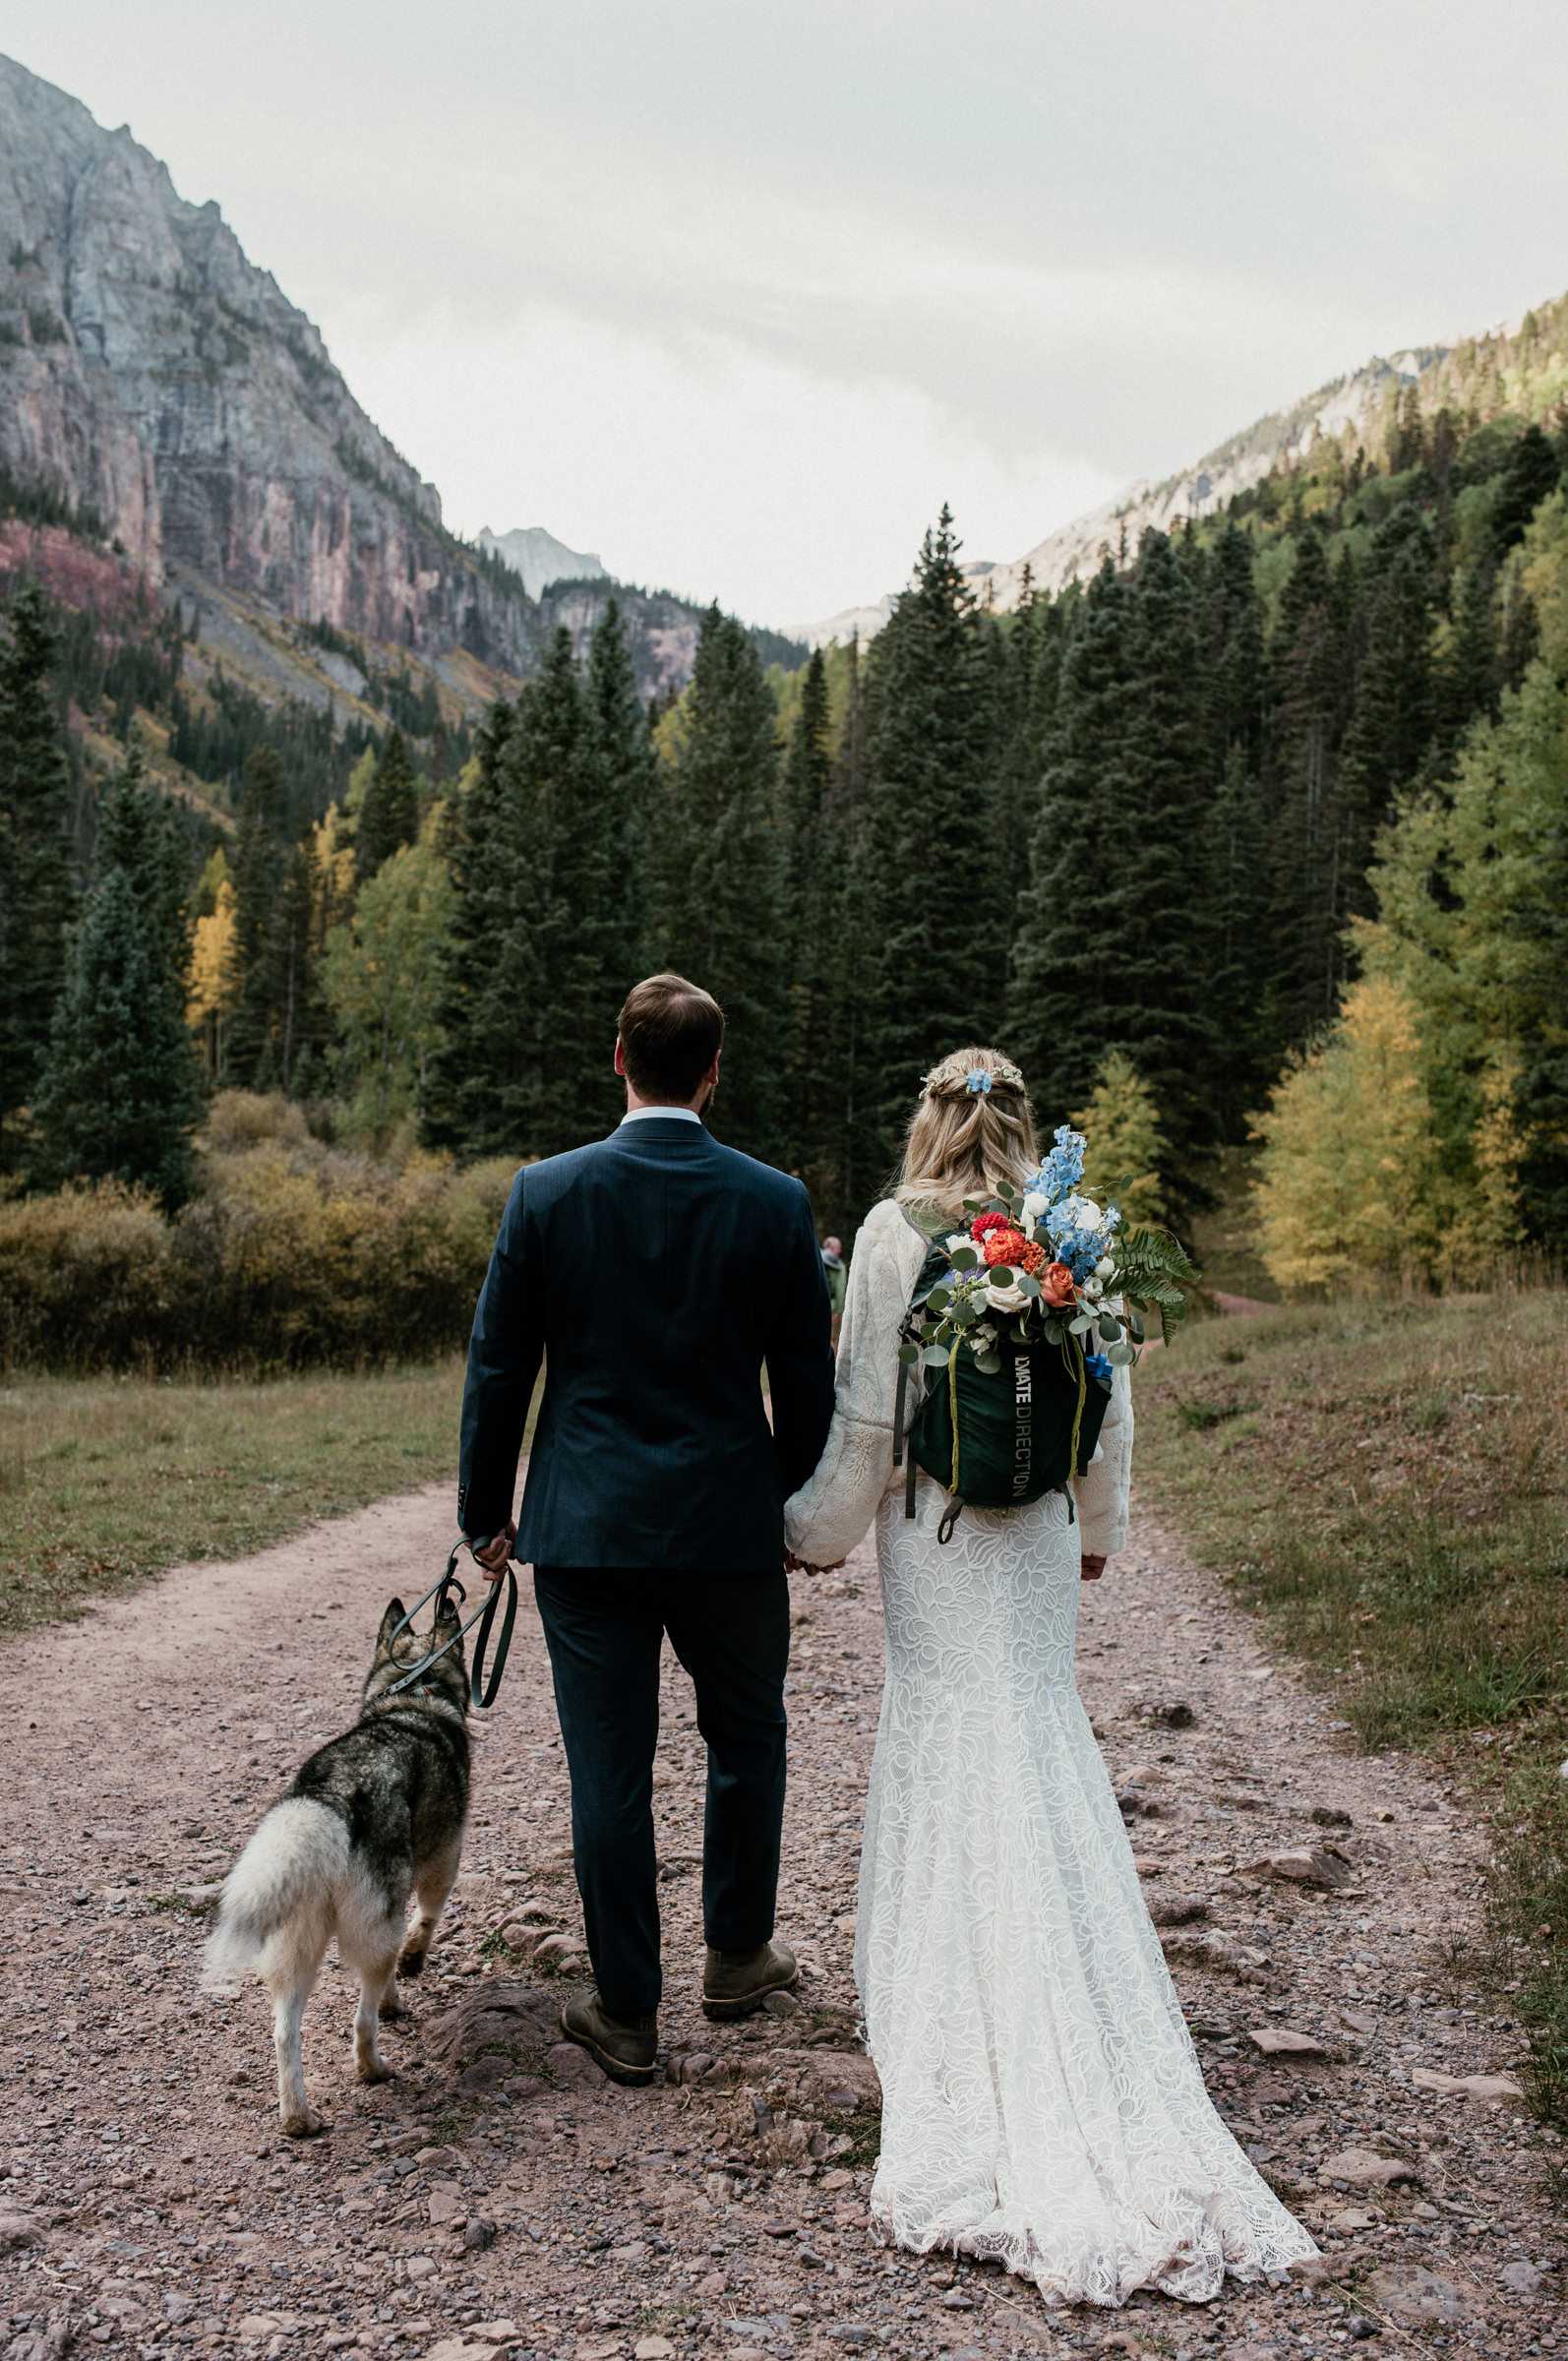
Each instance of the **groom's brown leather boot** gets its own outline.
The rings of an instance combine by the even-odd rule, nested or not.
[[[649,2011],[623,2022],[609,2017],[596,1990],[591,1987],[565,2002],[559,2023],[568,2039],[584,2048],[607,2077],[630,2088],[651,2084],[656,2075],[657,2014]]]
[[[724,2021],[744,2018],[760,2008],[770,1993],[791,1987],[799,1977],[798,1962],[786,1946],[769,1942],[751,1952],[738,1954],[707,1948],[703,1984],[703,2014],[711,2020]]]

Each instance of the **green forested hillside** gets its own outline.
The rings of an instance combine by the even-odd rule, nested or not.
[[[551,1153],[611,1120],[610,1033],[628,980],[660,963],[689,968],[718,993],[732,1022],[718,1128],[743,1146],[804,1172],[833,1226],[852,1225],[886,1180],[922,1071],[961,1040],[1001,1041],[1027,1066],[1044,1122],[1146,1084],[1164,1140],[1159,1195],[1180,1220],[1204,1199],[1213,1155],[1262,1122],[1266,1250],[1283,1285],[1452,1266],[1557,1235],[1568,1174],[1564,877],[1568,853],[1567,300],[1454,353],[1391,398],[1376,427],[1325,441],[1212,518],[1148,538],[1083,585],[997,616],[975,605],[945,511],[923,542],[910,589],[870,650],[835,649],[797,674],[765,673],[754,634],[711,609],[684,696],[647,702],[623,617],[606,604],[587,640],[559,630],[536,680],[497,701],[469,744],[417,672],[385,676],[376,740],[247,737],[250,707],[211,683],[184,708],[177,634],[157,643],[158,681],[103,676],[96,693],[221,774],[234,835],[190,884],[176,945],[206,1083],[289,1091],[367,1142],[418,1136],[456,1155]],[[58,1026],[35,986],[7,1051],[8,1161],[17,1180],[156,1175],[139,1110],[169,1078],[116,1074],[125,1117],[68,1144],[44,1117],[104,1052],[82,1013],[108,991],[99,924],[92,995],[60,986]],[[63,688],[99,658],[18,606],[0,685],[14,726],[0,790],[18,859],[49,866],[74,821],[57,730]],[[67,979],[94,941],[69,891],[4,938],[30,941],[35,974]]]

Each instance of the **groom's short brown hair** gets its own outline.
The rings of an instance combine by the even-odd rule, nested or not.
[[[620,1011],[618,1029],[626,1073],[640,1098],[689,1104],[722,1048],[725,1026],[723,1011],[710,994],[677,974],[663,971],[633,986]]]

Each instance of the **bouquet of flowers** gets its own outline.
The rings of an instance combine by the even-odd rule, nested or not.
[[[1109,1381],[1114,1366],[1132,1362],[1145,1334],[1143,1314],[1158,1312],[1166,1337],[1187,1308],[1185,1291],[1198,1277],[1178,1242],[1168,1231],[1143,1228],[1125,1231],[1116,1205],[1103,1206],[1081,1192],[1086,1140],[1065,1123],[1056,1129],[1052,1150],[1021,1189],[964,1203],[969,1226],[937,1240],[947,1262],[913,1306],[900,1354],[905,1362],[950,1367],[964,1349],[984,1374],[1001,1373],[1003,1346],[1056,1345],[1077,1367],[1075,1374]]]

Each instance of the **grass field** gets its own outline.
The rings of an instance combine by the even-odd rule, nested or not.
[[[1148,1354],[1140,1372],[1139,1459],[1144,1493],[1172,1513],[1201,1556],[1230,1577],[1283,1644],[1332,1688],[1365,1746],[1432,1748],[1475,1780],[1495,1828],[1494,1971],[1521,1986],[1519,2005],[1534,2033],[1536,2096],[1543,2112],[1568,2123],[1568,1783],[1557,1775],[1568,1750],[1568,1295],[1545,1290],[1511,1296],[1281,1310],[1195,1325],[1170,1350]]]
[[[12,1377],[0,1383],[0,1634],[8,1635],[192,1557],[233,1557],[281,1538],[311,1521],[454,1472],[462,1365],[453,1361],[401,1372],[233,1382]]]

